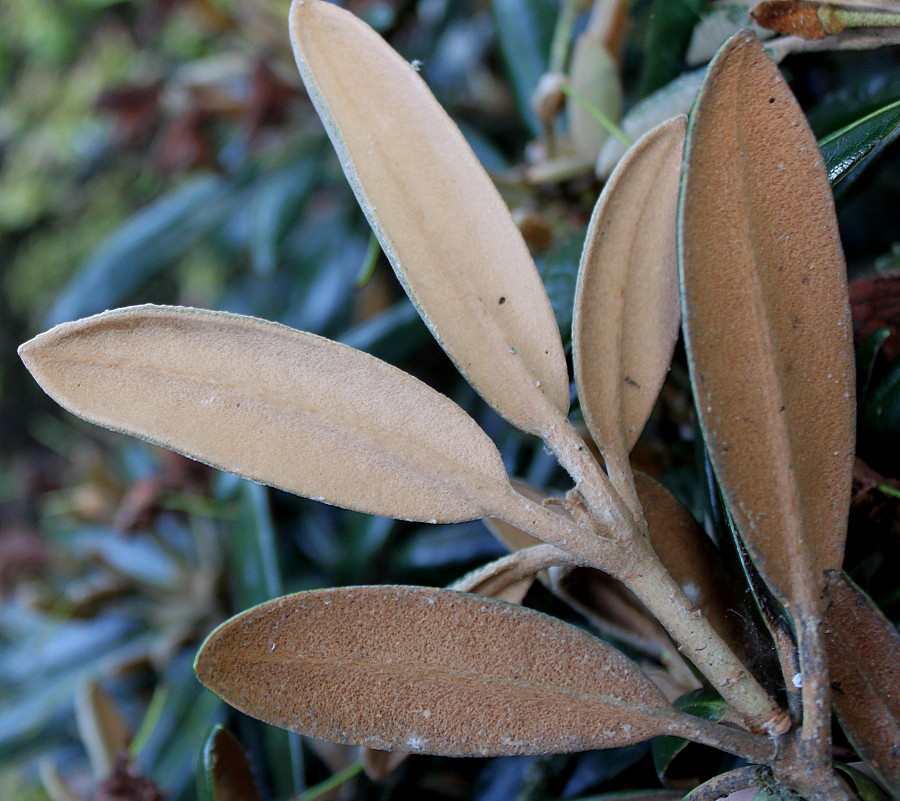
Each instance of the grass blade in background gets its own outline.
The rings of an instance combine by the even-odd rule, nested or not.
[[[228,488],[227,493],[237,502],[237,517],[227,534],[226,545],[230,551],[229,574],[232,578],[232,596],[235,608],[244,609],[277,597],[283,593],[282,583],[269,500],[269,490],[262,485],[228,476],[223,476],[222,486]],[[299,791],[303,785],[303,756],[298,736],[269,726],[263,728],[262,737],[266,760],[277,795],[286,797]]]
[[[650,28],[646,43],[640,83],[640,96],[644,97],[661,88],[679,75],[694,27],[700,19],[701,13],[705,4],[700,0],[655,0],[650,21]]]
[[[234,198],[228,180],[218,176],[202,176],[191,180],[156,201],[135,215],[106,241],[83,266],[56,301],[45,319],[45,325],[51,326],[100,312],[119,305],[147,280],[185,252],[197,239],[214,226],[227,214]]]
[[[491,5],[501,52],[511,81],[519,115],[527,124],[532,135],[537,136],[541,134],[542,127],[532,109],[532,98],[541,78],[547,69],[558,6],[550,0],[492,0]]]

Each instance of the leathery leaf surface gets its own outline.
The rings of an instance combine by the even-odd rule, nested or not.
[[[557,423],[568,410],[568,376],[560,336],[547,295],[531,256],[499,193],[458,130],[415,70],[366,24],[335,5],[317,0],[295,0],[291,13],[291,36],[301,76],[332,140],[348,178],[386,254],[428,326],[467,379],[498,412],[519,428],[538,434]]]
[[[176,307],[140,306],[108,312],[51,329],[22,346],[19,353],[44,390],[65,408],[93,423],[143,438],[214,466],[304,496],[374,514],[430,522],[452,522],[484,517],[490,492],[509,485],[497,448],[470,417],[449,399],[409,375],[365,353],[295,329],[250,317]]]
[[[320,738],[381,749],[457,756],[538,754],[612,747],[637,742],[666,731],[666,721],[679,714],[631,662],[596,637],[542,614],[509,603],[449,590],[409,587],[375,586],[310,591],[276,599],[229,620],[210,635],[196,659],[199,680],[233,706],[266,722]]]
[[[854,447],[854,365],[845,268],[827,176],[821,154],[795,98],[756,38],[744,31],[727,42],[710,67],[689,128],[681,213],[681,264],[686,338],[698,412],[715,469],[740,531],[769,586],[788,605],[795,603],[803,586],[806,597],[817,597],[826,570],[842,563]]]

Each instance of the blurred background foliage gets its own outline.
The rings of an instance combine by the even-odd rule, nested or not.
[[[15,358],[15,345],[50,325],[132,302],[176,303],[254,314],[338,339],[399,365],[456,399],[483,424],[516,474],[545,489],[566,486],[550,457],[488,410],[454,371],[413,311],[372,239],[295,71],[288,41],[285,0],[4,0],[0,11],[0,435],[0,788],[16,799],[225,799],[209,782],[209,766],[231,746],[215,725],[225,723],[248,756],[262,798],[289,798],[331,775],[355,775],[359,754],[270,729],[227,709],[192,678],[192,654],[205,633],[230,614],[289,590],[358,583],[445,584],[504,550],[481,523],[431,528],[344,512],[253,485],[82,423],[52,405]],[[588,25],[586,5],[572,0],[348,0],[348,5],[414,61],[496,179],[539,263],[567,342],[577,262],[586,223],[602,182],[567,146],[566,118],[534,110],[532,99],[544,73],[566,70],[570,48]],[[895,46],[862,52],[799,53],[782,64],[824,145],[849,261],[859,361],[859,451],[846,568],[894,620],[900,608],[896,578],[900,460],[900,237],[896,216],[900,203],[900,60]],[[358,777],[330,792],[356,798],[512,799],[578,798],[618,788],[686,787],[710,776],[731,758],[682,760],[678,772],[638,747],[578,755],[490,760],[411,759],[377,783]],[[729,32],[744,23],[748,6],[688,0],[632,0],[607,41],[617,92],[606,112],[629,132],[629,120],[688,109],[704,62]],[[698,441],[683,358],[679,356],[635,459],[677,493],[727,549],[732,549]],[[577,621],[574,614],[538,586],[527,602]]]

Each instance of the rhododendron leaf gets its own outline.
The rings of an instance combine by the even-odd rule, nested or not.
[[[283,597],[245,612],[218,627],[205,642],[195,663],[198,676],[206,686],[243,712],[279,726],[319,738],[383,749],[457,756],[538,754],[610,747],[637,742],[667,730],[677,712],[631,662],[596,637],[545,615],[512,604],[465,593],[431,588],[377,586],[311,591]]]
[[[763,577],[781,600],[793,607],[799,597],[817,598],[827,569],[841,566],[846,529],[854,448],[854,363],[845,269],[827,174],[814,138],[800,108],[781,75],[752,34],[743,32],[730,39],[711,65],[689,129],[681,217],[681,258],[686,338],[698,413],[715,470],[733,517]]]
[[[678,335],[680,317],[676,233],[677,209],[686,118],[678,116],[647,133],[628,153],[605,186],[590,223],[579,272],[573,324],[573,348],[576,380],[582,409],[591,434],[605,456],[612,450],[620,457],[632,449],[651,412],[667,372]]]
[[[350,183],[384,251],[426,323],[466,378],[498,412],[521,429],[539,434],[556,424],[568,409],[568,376],[560,336],[547,295],[531,256],[503,200],[461,134],[416,71],[364,22],[333,4],[315,0],[296,0],[291,11],[291,36],[301,76],[333,142]]]
[[[141,306],[117,310],[59,326],[22,345],[21,356],[45,391],[67,409],[93,423],[146,439],[217,467],[304,496],[369,513],[428,522],[448,522],[482,518],[493,507],[487,496],[495,490],[512,493],[498,451],[487,436],[459,406],[409,375],[365,353],[295,329],[250,317],[175,307]]]

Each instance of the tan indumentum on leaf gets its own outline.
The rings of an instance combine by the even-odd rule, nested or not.
[[[449,522],[482,518],[487,512],[482,493],[511,492],[500,456],[490,439],[461,408],[417,379],[365,353],[304,332],[250,317],[175,307],[139,306],[109,312],[53,328],[20,347],[20,355],[42,388],[65,408],[93,423],[143,438],[222,469],[304,496],[369,513],[428,522]]]
[[[667,372],[678,333],[680,317],[676,233],[677,205],[686,122],[683,116],[664,123],[643,136],[619,164],[600,196],[590,223],[578,276],[573,323],[573,355],[580,402],[588,427],[601,452],[623,458],[633,448],[653,408]]]
[[[580,630],[545,615],[504,602],[452,591],[426,588],[379,586],[312,591],[277,599],[243,613],[214,630],[201,649],[195,667],[201,681],[230,704],[252,716],[310,736],[380,749],[457,756],[540,754],[613,747],[638,742],[668,730],[668,723],[680,716],[632,663],[605,643]]]
[[[531,256],[504,202],[459,131],[412,66],[404,60],[371,28],[348,12],[320,0],[295,0],[291,13],[291,36],[301,76],[334,144],[349,181],[386,254],[430,329],[468,380],[499,413],[521,429],[537,434],[556,424],[568,411],[568,375],[560,337],[547,295]]]
[[[847,519],[854,447],[854,362],[845,270],[831,193],[821,154],[795,98],[756,38],[744,31],[729,40],[712,63],[689,128],[681,214],[681,260],[686,340],[699,416],[714,467],[732,514],[761,572],[775,593],[791,606],[800,595],[817,596],[827,569],[841,566]]]
[[[825,636],[833,690],[832,699],[842,727],[861,756],[876,770],[888,789],[895,795],[900,795],[900,637],[895,626],[885,617],[870,599],[839,571],[833,571],[829,577],[830,602],[825,616]]]

